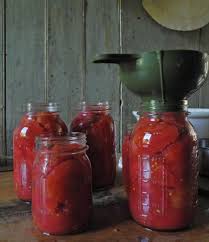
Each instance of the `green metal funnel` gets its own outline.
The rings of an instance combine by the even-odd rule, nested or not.
[[[100,55],[95,58],[94,63],[115,63],[120,65],[120,76],[121,80],[126,86],[130,90],[136,94],[141,96],[142,99],[147,100],[158,100],[163,103],[178,102],[186,98],[198,89],[205,82],[208,72],[209,59],[208,54],[197,51],[189,50],[165,50],[159,51],[146,52],[139,54],[108,54]]]

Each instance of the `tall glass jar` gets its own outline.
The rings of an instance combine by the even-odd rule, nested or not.
[[[103,189],[107,188],[113,185],[115,179],[116,171],[116,161],[115,142],[114,123],[112,118],[110,114],[110,108],[107,102],[103,103],[99,103],[94,105],[89,105],[84,102],[81,105],[80,109],[78,113],[73,120],[71,124],[71,131],[82,132],[86,134],[87,138],[87,143],[89,147],[87,154],[90,160],[92,166],[93,184],[93,190]]]
[[[90,162],[86,154],[87,147],[85,134],[79,133],[73,133],[69,136],[61,137],[43,137],[38,140],[37,155],[33,167],[33,178],[32,201],[32,209],[33,221],[40,231],[49,234],[60,235],[78,232],[85,230],[87,228],[92,212],[92,175]]]
[[[179,110],[173,111],[150,111],[142,112],[140,119],[136,125],[131,137],[129,149],[129,170],[130,174],[129,181],[130,186],[129,193],[129,205],[131,213],[136,222],[148,228],[160,230],[178,230],[190,226],[193,221],[197,204],[197,193],[198,189],[197,182],[198,172],[197,141],[197,137],[193,128],[187,118],[187,112],[179,108]]]
[[[129,148],[131,136],[134,125],[133,123],[128,123],[126,128],[126,132],[124,138],[123,136],[122,151],[122,167],[123,183],[125,187],[126,192],[128,195],[129,185]]]
[[[32,166],[33,162],[35,158],[35,138],[40,135],[51,136],[57,136],[66,135],[68,131],[67,127],[60,117],[57,103],[28,103],[26,106],[26,110],[13,134],[13,152],[14,174],[14,185],[16,193],[18,198],[25,201],[31,201],[31,197],[32,191],[31,192]]]

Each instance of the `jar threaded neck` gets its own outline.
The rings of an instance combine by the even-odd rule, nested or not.
[[[141,107],[142,112],[177,112],[182,111],[187,112],[188,108],[188,102],[185,98],[185,100],[175,101],[164,102],[157,100],[150,100],[142,102]]]
[[[107,112],[111,110],[111,108],[109,102],[105,101],[106,102],[89,103],[84,101],[85,102],[81,102],[76,108],[78,111],[87,112]]]
[[[62,152],[72,154],[83,152],[83,151],[88,149],[88,147],[86,143],[86,136],[84,133],[78,132],[72,132],[67,136],[40,136],[36,138],[36,149],[40,151],[41,152],[47,152],[47,153],[51,151],[52,153],[55,152],[55,153],[58,151],[54,150],[55,151],[51,150],[51,148],[55,145],[58,145],[63,147]],[[80,146],[75,150],[74,148],[73,151],[69,150],[69,146],[67,146],[72,144],[76,144]],[[42,151],[43,147],[45,149]]]
[[[24,107],[24,108],[28,113],[39,112],[59,112],[60,110],[59,105],[57,103],[51,102],[47,102],[49,103],[27,103]]]

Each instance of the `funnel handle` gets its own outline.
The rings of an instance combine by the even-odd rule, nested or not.
[[[127,64],[127,62],[131,62],[136,61],[139,57],[140,59],[140,56],[135,54],[101,54],[103,55],[98,55],[94,58],[93,63],[113,63],[118,64],[126,62]]]

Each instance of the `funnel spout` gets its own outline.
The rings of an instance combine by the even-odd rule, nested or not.
[[[135,61],[140,58],[140,56],[135,54],[101,54],[103,55],[98,55],[94,58],[93,63],[113,63],[115,64],[126,63],[130,62]]]

